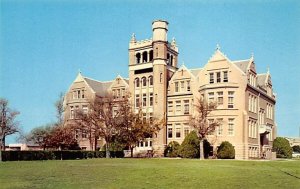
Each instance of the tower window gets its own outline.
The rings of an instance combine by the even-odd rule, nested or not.
[[[153,59],[153,50],[150,50],[149,54],[150,53],[149,57],[150,55],[149,61],[152,61]]]
[[[136,55],[136,63],[139,64],[140,63],[141,55],[142,54],[138,53]]]
[[[163,75],[164,74],[160,73],[160,83],[162,83],[163,79]]]
[[[140,87],[140,83],[139,78],[136,78],[135,81],[135,85],[137,88]]]
[[[143,77],[142,80],[142,84],[143,88],[145,86],[147,86],[147,82],[146,77]]]
[[[147,58],[148,54],[147,51],[144,51],[142,55],[143,55],[143,63],[147,62]]]
[[[153,77],[151,76],[149,76],[149,85],[152,86],[153,84]]]
[[[170,55],[171,54],[167,53],[167,65],[170,65]]]
[[[171,55],[170,61],[170,65],[173,66],[173,55]]]

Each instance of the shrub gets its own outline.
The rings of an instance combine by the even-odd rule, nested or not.
[[[233,146],[230,142],[226,141],[224,141],[224,143],[223,141],[217,151],[217,157],[220,159],[234,159],[235,157],[235,150]]]
[[[200,156],[199,148],[200,146],[199,142],[200,142],[195,131],[193,131],[187,135],[184,140],[180,147],[180,156],[184,158],[199,158]]]
[[[179,155],[180,144],[179,143],[175,141],[171,141],[166,148],[164,152],[164,156],[167,157],[178,157]]]
[[[277,158],[292,158],[292,147],[290,145],[288,140],[282,137],[278,137],[274,140],[273,145],[273,151],[277,152],[276,153]]]
[[[69,150],[65,150],[63,151],[3,151],[2,154],[2,160],[5,161],[21,161],[26,160],[24,161],[39,160],[55,160],[53,159],[60,160],[84,159],[91,158],[104,158],[105,156],[105,151],[89,151]],[[124,155],[123,151],[112,151],[111,153],[111,157],[116,158],[122,158],[125,156]]]

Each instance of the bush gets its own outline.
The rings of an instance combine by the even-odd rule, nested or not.
[[[70,160],[77,159],[98,158],[105,158],[105,151],[89,151],[69,150],[66,150],[62,151],[2,151],[2,160],[5,161],[23,161],[23,160],[27,161],[36,160],[55,160],[53,159],[60,160]],[[116,158],[122,158],[125,156],[124,155],[123,151],[113,151],[109,153],[111,153],[111,157]]]
[[[182,144],[181,144],[179,152],[181,157],[186,158],[199,158],[200,156],[199,148],[200,146],[200,142],[197,135],[195,131],[192,131],[186,136]]]
[[[292,151],[293,151],[291,146],[290,145],[288,140],[282,137],[278,137],[274,140],[273,145],[273,151],[277,152],[276,153],[277,158],[292,158]]]
[[[168,145],[164,152],[164,156],[167,157],[178,157],[179,155],[180,144],[179,143],[175,141],[171,141]]]
[[[235,150],[233,146],[230,142],[226,141],[224,141],[224,143],[223,141],[217,151],[217,157],[220,159],[234,159],[235,157]]]

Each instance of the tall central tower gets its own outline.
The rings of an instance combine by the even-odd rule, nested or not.
[[[153,117],[159,120],[166,120],[167,95],[168,81],[177,69],[178,48],[174,39],[170,44],[167,39],[168,25],[168,21],[157,20],[152,22],[152,28],[153,34],[152,39],[137,41],[134,34],[133,35],[129,44],[129,87],[133,105],[136,112],[142,108],[144,119],[150,119]],[[151,140],[151,147],[157,155],[162,155],[167,142],[166,133],[166,125],[164,124],[157,136],[153,136]]]

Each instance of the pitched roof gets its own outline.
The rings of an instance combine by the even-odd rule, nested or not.
[[[198,68],[194,69],[190,69],[190,72],[196,77],[202,69],[203,68]]]
[[[258,74],[257,77],[257,82],[258,86],[264,86],[266,82],[267,74],[268,73],[264,73],[262,74]]]
[[[112,82],[113,81],[103,82],[97,81],[86,77],[84,78],[88,85],[95,91],[97,95],[103,96],[107,95],[107,91],[110,86],[111,86]]]
[[[246,60],[242,60],[234,61],[232,63],[236,65],[242,72],[247,73],[248,66],[250,62],[250,59]]]

